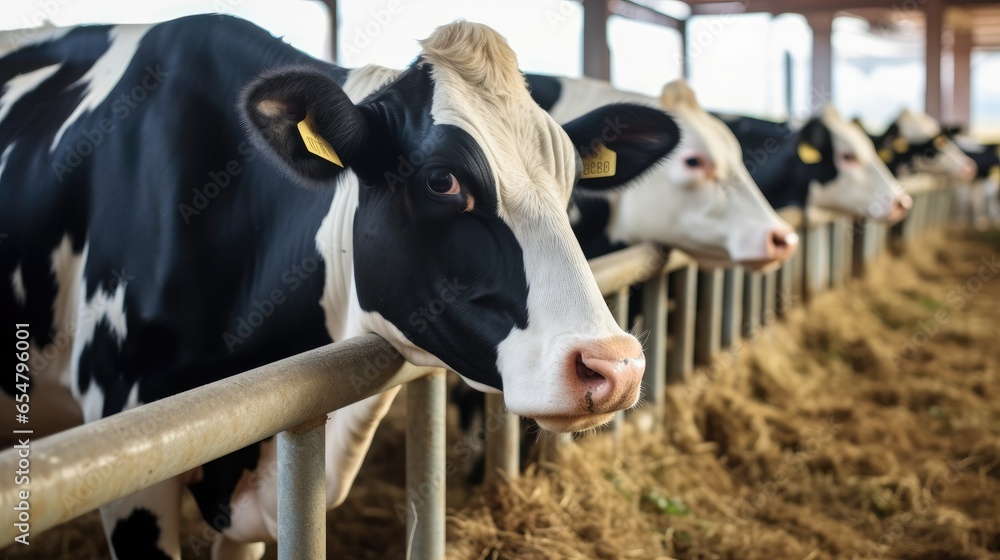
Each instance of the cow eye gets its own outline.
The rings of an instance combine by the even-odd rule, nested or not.
[[[444,169],[435,169],[428,173],[426,179],[426,187],[433,193],[439,195],[452,195],[461,193],[461,186],[453,174]]]
[[[857,158],[856,154],[852,153],[845,153],[841,155],[841,157],[845,162],[849,163],[853,163],[857,162]]]
[[[693,156],[684,160],[685,165],[690,168],[696,168],[701,167],[702,163],[703,163],[701,158],[697,156]]]

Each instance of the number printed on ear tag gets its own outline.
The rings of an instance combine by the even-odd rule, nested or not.
[[[321,136],[315,132],[315,125],[311,108],[307,113],[306,118],[299,122],[297,126],[308,151],[341,167],[345,167],[344,166],[339,156],[330,144]]]
[[[616,174],[617,154],[602,143],[599,143],[596,152],[592,155],[585,157],[582,161],[583,167],[581,179],[591,179],[607,177],[611,177]]]

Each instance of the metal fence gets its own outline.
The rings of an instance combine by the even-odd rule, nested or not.
[[[276,434],[278,438],[278,556],[287,559],[322,558],[325,554],[324,422],[326,414],[407,382],[407,538],[411,558],[434,559],[445,556],[445,372],[408,365],[384,339],[367,334],[301,354],[33,442],[31,449],[31,531],[37,534],[128,495]],[[684,380],[697,363],[709,363],[720,351],[751,335],[800,301],[844,284],[887,250],[890,233],[886,225],[831,216],[797,220],[801,246],[795,257],[774,272],[754,273],[737,268],[701,272],[691,257],[644,243],[591,261],[591,270],[619,323],[628,328],[630,295],[639,284],[646,359],[643,393],[658,426],[662,425],[666,383]],[[918,176],[904,183],[915,200],[909,216],[893,235],[902,244],[948,222],[952,194],[939,179]],[[500,428],[490,431],[487,446],[487,472],[518,476],[519,419],[504,412]],[[20,490],[9,477],[0,484],[0,510],[13,511]],[[14,449],[0,453],[0,472],[14,473],[20,459]],[[12,524],[1,524],[0,544],[12,543],[19,530]],[[502,409],[502,397],[488,395],[487,408]]]

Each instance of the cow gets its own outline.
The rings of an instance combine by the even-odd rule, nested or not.
[[[832,105],[826,105],[819,116],[810,118],[800,127],[748,117],[720,116],[732,130],[744,149],[744,160],[753,178],[774,208],[796,207],[805,210],[810,206],[893,223],[900,221],[907,213],[912,201],[876,154],[874,147],[856,128],[842,118]]]
[[[904,109],[883,134],[870,137],[877,147],[879,155],[896,176],[905,176],[923,172],[945,175],[964,181],[971,181],[976,177],[977,169],[976,163],[960,149],[942,129],[939,123],[932,117],[924,113]]]
[[[679,141],[675,120],[657,109],[627,103],[601,107],[561,126],[532,101],[515,55],[500,34],[483,25],[458,21],[434,30],[411,66],[400,72],[374,67],[350,70],[315,60],[242,19],[214,16],[194,16],[155,25],[93,26],[39,33],[0,60],[0,265],[0,317],[31,326],[32,403],[77,403],[77,418],[89,422],[312,348],[367,332],[379,334],[415,365],[448,368],[482,391],[502,391],[508,407],[550,431],[579,431],[598,426],[637,402],[644,363],[641,343],[618,327],[601,297],[565,212],[581,171],[601,149],[617,153],[616,172],[585,180],[594,192],[622,187],[669,154]],[[221,533],[212,544],[214,558],[260,557],[264,542],[276,539],[276,482],[253,474],[274,471],[275,449],[271,438],[101,508],[106,534],[115,558],[179,558],[179,494],[187,484],[206,520]],[[332,508],[343,501],[379,423],[397,391],[392,390],[328,415],[326,435],[327,504]],[[3,384],[6,405],[15,390],[8,376]]]
[[[571,215],[576,235],[589,259],[633,243],[649,240],[689,252],[703,267],[742,265],[752,269],[773,268],[791,256],[797,244],[797,237],[792,228],[777,215],[761,194],[743,164],[739,145],[731,132],[717,119],[702,109],[692,89],[681,79],[664,86],[660,98],[616,90],[605,81],[527,74],[533,98],[559,122],[567,122],[602,104],[628,102],[659,107],[674,116],[681,128],[681,143],[670,158],[625,190],[593,197],[582,181],[574,195]]]

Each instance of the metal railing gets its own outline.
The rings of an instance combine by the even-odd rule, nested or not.
[[[278,437],[278,558],[322,558],[325,553],[325,516],[324,436],[326,414],[407,382],[407,539],[411,559],[444,557],[445,421],[445,372],[408,365],[386,341],[375,335],[365,335],[319,348],[33,442],[31,449],[31,531],[40,532],[273,435]],[[738,268],[700,272],[692,257],[644,243],[591,261],[591,269],[619,324],[628,329],[630,290],[640,284],[646,364],[642,393],[658,427],[663,423],[666,383],[684,380],[698,362],[707,363],[720,351],[772,321],[794,303],[846,282],[886,251],[889,230],[885,225],[836,217],[815,217],[795,223],[802,241],[796,256],[773,273],[750,273]],[[906,183],[914,202],[910,215],[897,231],[904,244],[949,221],[950,192],[937,180],[919,177]],[[517,477],[520,431],[517,417],[504,412],[496,429],[490,430],[487,445],[487,474]],[[20,489],[10,479],[0,484],[0,509],[12,512]],[[19,456],[12,448],[0,453],[0,472],[16,472]],[[10,544],[18,533],[14,524],[0,525],[0,543]],[[487,408],[502,409],[502,396],[487,395]]]

